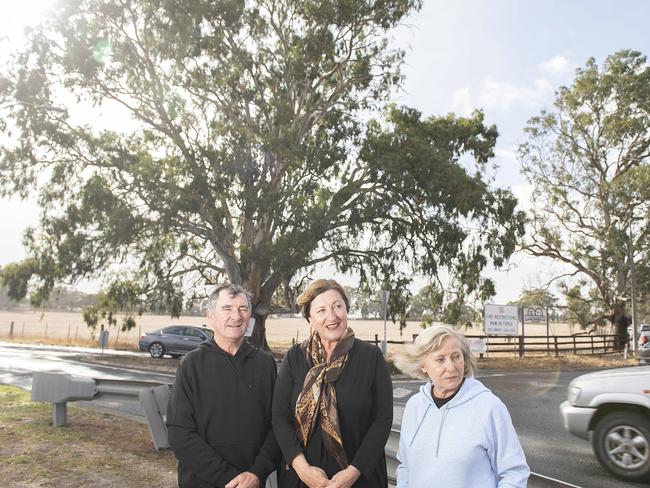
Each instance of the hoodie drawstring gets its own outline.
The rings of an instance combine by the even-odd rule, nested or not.
[[[445,408],[443,412],[442,418],[438,432],[438,436],[436,448],[436,452],[435,457],[437,458],[439,453],[439,449],[441,441],[441,436],[447,414],[449,413],[449,409]]]
[[[420,420],[416,429],[410,441],[410,446],[412,446],[415,439],[422,425],[431,406],[432,405],[428,404],[426,409]]]

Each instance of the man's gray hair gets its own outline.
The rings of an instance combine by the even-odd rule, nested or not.
[[[249,309],[252,313],[252,294],[247,290],[241,286],[228,283],[223,283],[216,286],[214,290],[209,295],[206,307],[206,312],[214,311],[216,306],[217,301],[220,293],[225,290],[232,298],[240,294],[244,294],[247,299]]]
[[[444,339],[450,337],[457,339],[460,344],[464,362],[464,377],[475,376],[478,370],[476,360],[463,334],[448,325],[436,325],[426,329],[416,337],[413,343],[405,345],[403,350],[394,356],[394,361],[397,368],[405,374],[417,378],[428,379],[428,376],[422,371],[422,367],[425,356],[439,349]]]

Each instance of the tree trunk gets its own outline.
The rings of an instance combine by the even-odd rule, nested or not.
[[[611,323],[615,326],[615,330],[614,349],[619,351],[624,349],[628,339],[627,328],[631,324],[631,319],[626,315],[624,304],[616,304],[614,310],[610,318]]]

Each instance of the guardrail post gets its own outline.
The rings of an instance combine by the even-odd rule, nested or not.
[[[53,403],[53,425],[56,427],[61,427],[66,426],[67,422],[67,402],[61,402],[59,403]]]
[[[170,391],[168,385],[163,385],[155,387],[148,388],[139,392],[138,396],[146,417],[151,437],[156,451],[162,448],[169,448],[168,436],[168,432],[165,424],[167,405],[170,395]]]
[[[53,405],[53,426],[60,427],[67,425],[67,402],[77,400],[92,400],[96,393],[95,382],[92,378],[78,377],[67,374],[44,372],[35,372],[32,377],[32,383],[31,400],[37,402],[51,402]]]

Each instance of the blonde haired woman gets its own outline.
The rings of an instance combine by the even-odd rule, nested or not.
[[[432,326],[420,334],[395,360],[397,367],[404,373],[429,380],[407,403],[402,420],[398,455],[397,488],[423,488],[433,486],[456,488],[525,487],[530,473],[525,457],[506,407],[494,394],[475,378],[476,362],[463,335],[448,326]]]

